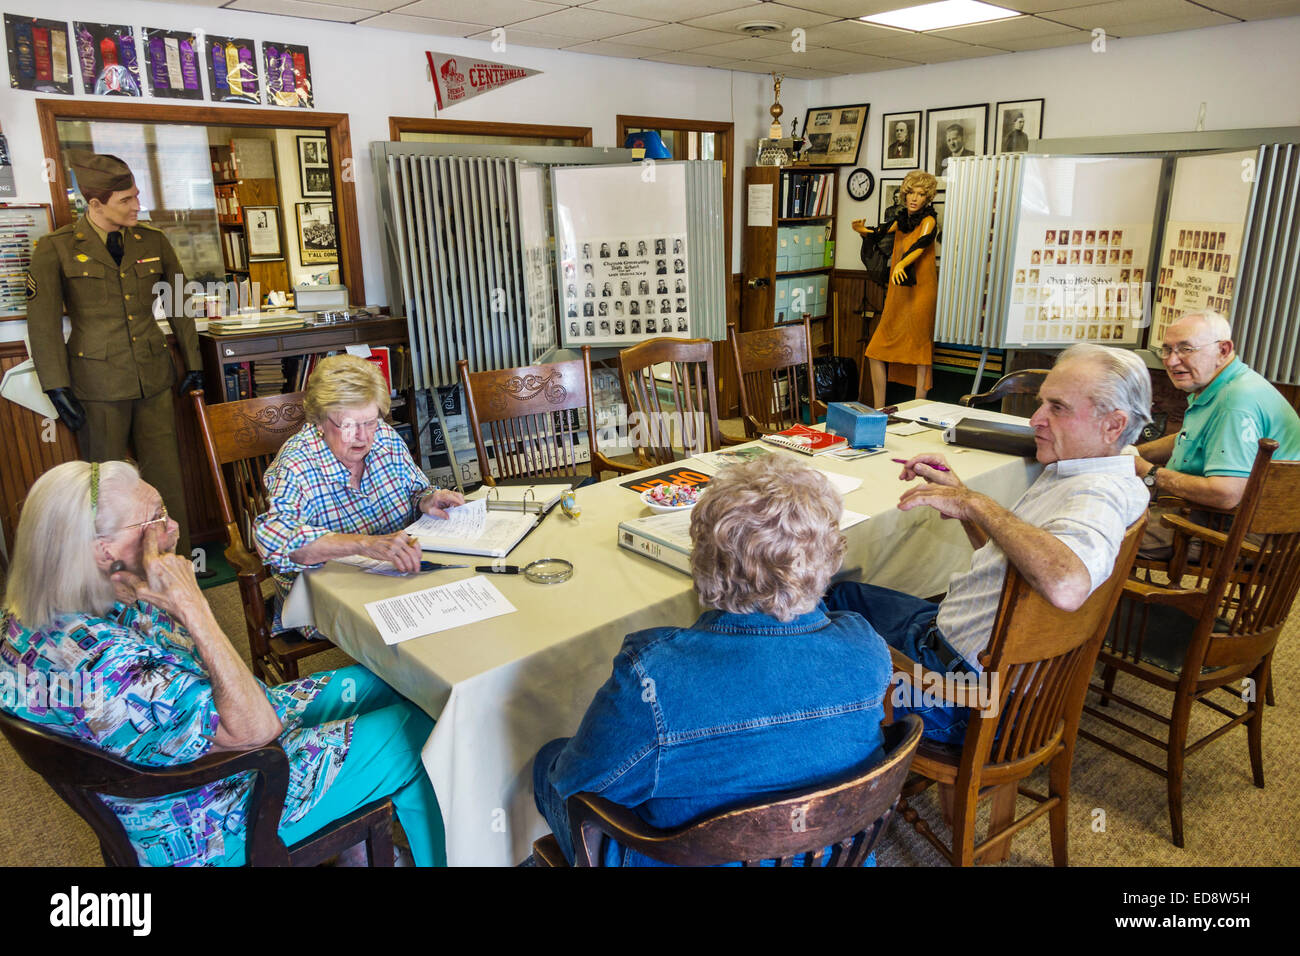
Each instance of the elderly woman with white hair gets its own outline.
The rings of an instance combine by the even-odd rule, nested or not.
[[[158,494],[127,462],[88,463],[76,461],[54,467],[35,482],[22,509],[0,623],[0,673],[14,687],[27,688],[26,675],[42,673],[46,686],[90,686],[96,693],[60,700],[22,693],[0,696],[0,706],[13,715],[89,743],[125,760],[152,767],[182,766],[215,751],[252,749],[278,739],[288,755],[291,778],[278,833],[290,845],[380,796],[391,797],[417,865],[445,862],[440,810],[419,755],[434,722],[359,665],[268,688],[254,677],[222,630],[197,585],[191,562],[173,553],[179,531]],[[245,812],[253,778],[246,774],[176,794],[150,799],[103,798],[120,819],[143,865],[241,865],[244,861]]]
[[[460,492],[433,487],[414,461],[398,433],[384,420],[391,406],[387,383],[375,365],[351,354],[326,357],[311,374],[303,400],[307,424],[284,444],[265,474],[269,510],[255,520],[254,536],[264,561],[274,569],[277,587],[283,597],[298,573],[333,559],[356,555],[391,562],[400,572],[418,571],[422,554],[418,542],[402,531],[421,512],[446,519],[446,509],[465,502]]]
[[[840,496],[822,474],[786,456],[776,454],[729,467],[712,481],[691,515],[692,571],[699,602],[709,609],[690,627],[660,626],[628,635],[613,663],[612,675],[597,693],[574,736],[545,744],[534,762],[535,798],[567,859],[574,859],[565,801],[577,792],[593,792],[634,810],[653,827],[673,828],[726,805],[805,786],[873,765],[882,755],[881,721],[891,664],[886,644],[857,612],[827,612],[820,599],[845,554]],[[614,847],[608,862],[614,865],[657,865],[638,853]]]

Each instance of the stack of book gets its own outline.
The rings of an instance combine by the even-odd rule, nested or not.
[[[303,327],[305,320],[304,315],[294,312],[280,313],[252,313],[209,319],[207,331],[215,335],[242,334],[282,330]]]
[[[792,173],[782,177],[781,184],[781,204],[780,217],[787,218],[830,216],[833,209],[833,175],[829,173]]]

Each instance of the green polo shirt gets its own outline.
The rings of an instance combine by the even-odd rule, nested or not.
[[[1300,460],[1300,416],[1269,382],[1235,357],[1200,393],[1189,396],[1187,412],[1167,466],[1181,473],[1204,477],[1222,476],[1245,477],[1249,475],[1261,438],[1271,438],[1280,444],[1274,460]]]

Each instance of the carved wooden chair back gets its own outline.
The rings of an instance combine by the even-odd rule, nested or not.
[[[797,385],[798,373],[802,372],[807,389],[815,391],[809,320],[806,316],[800,323],[742,333],[729,324],[729,339],[736,370],[746,433],[751,438],[780,431],[798,423],[812,424],[825,407],[814,396],[801,392]]]
[[[718,450],[722,443],[717,412],[717,391],[713,361],[713,343],[706,339],[678,339],[661,337],[643,342],[619,352],[620,382],[629,413],[629,426],[642,467],[670,463],[699,452]]]

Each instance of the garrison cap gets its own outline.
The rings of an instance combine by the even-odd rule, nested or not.
[[[118,157],[106,154],[96,154],[85,151],[70,152],[71,167],[76,177],[77,183],[83,193],[88,190],[94,192],[116,192],[129,189],[134,185],[134,177],[129,167]]]

